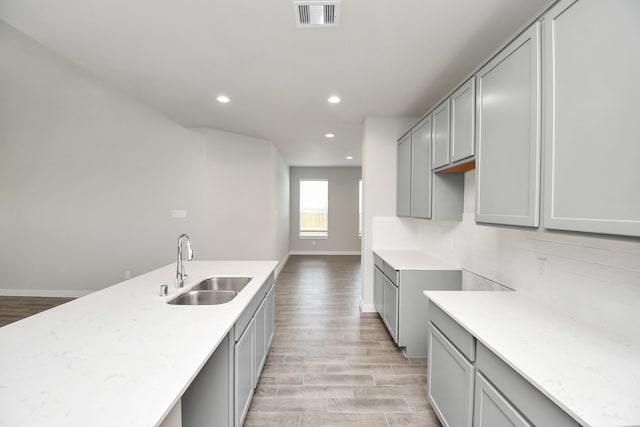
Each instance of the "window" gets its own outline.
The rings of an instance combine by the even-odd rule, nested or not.
[[[359,183],[359,229],[358,227],[359,232],[359,236],[361,239],[362,235],[362,181],[360,178]]]
[[[328,180],[300,180],[300,219],[299,238],[324,238],[328,237]]]

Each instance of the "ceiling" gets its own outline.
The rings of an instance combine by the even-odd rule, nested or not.
[[[360,165],[363,122],[366,116],[421,116],[546,4],[544,0],[342,0],[339,26],[335,28],[301,29],[296,27],[292,0],[47,0],[0,0],[0,18],[44,45],[114,86],[187,127],[208,127],[263,138],[273,142],[291,166],[337,166]],[[343,101],[334,105],[327,102],[329,95],[338,95]],[[220,104],[215,99],[222,93],[232,100],[227,104]],[[326,133],[336,134],[332,140],[323,137]]]

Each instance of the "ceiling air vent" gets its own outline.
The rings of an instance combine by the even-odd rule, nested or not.
[[[312,28],[337,27],[339,20],[339,12],[340,0],[326,1],[321,1],[309,0],[307,1],[293,1],[297,27],[303,28]]]

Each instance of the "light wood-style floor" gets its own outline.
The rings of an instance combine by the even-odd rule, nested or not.
[[[72,300],[74,298],[39,297],[0,296],[0,327],[33,315]]]
[[[276,328],[269,356],[244,426],[368,426],[441,426],[426,398],[427,367],[425,359],[406,359],[396,347],[377,314],[360,312],[358,305],[360,297],[360,256],[291,256],[276,281]]]

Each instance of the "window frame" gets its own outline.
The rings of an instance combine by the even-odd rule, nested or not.
[[[358,212],[359,219],[358,236],[362,240],[363,230],[363,181],[361,178],[359,179],[358,190],[359,193]]]
[[[329,179],[313,179],[299,178],[298,193],[299,198],[298,209],[298,239],[303,240],[321,240],[329,238]],[[303,235],[304,231],[302,229],[302,218],[303,186],[303,182],[326,182],[326,231],[318,231],[325,234],[317,235]]]

